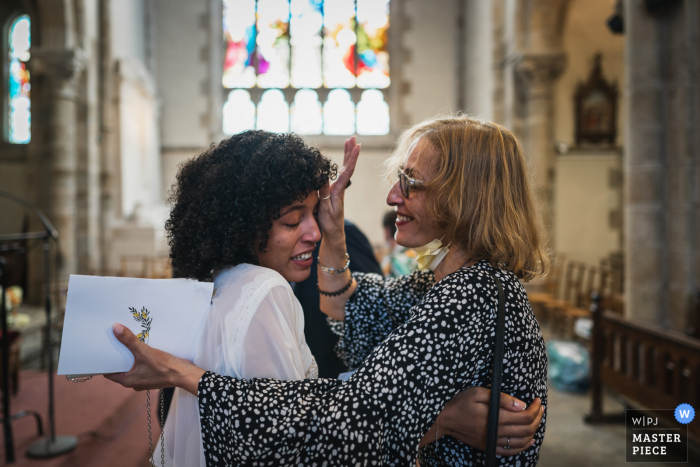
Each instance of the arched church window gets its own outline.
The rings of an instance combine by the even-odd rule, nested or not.
[[[30,89],[30,78],[27,63],[30,57],[31,36],[30,32],[31,26],[29,16],[23,15],[11,21],[8,29],[6,41],[7,45],[7,87],[8,93],[6,97],[6,138],[10,143],[19,144],[27,144],[31,138],[31,112]]]
[[[248,129],[265,129],[279,132],[292,130],[300,134],[316,135],[389,134],[388,92],[390,84],[388,37],[390,0],[223,0],[223,26],[225,49],[222,84],[229,97],[223,107],[223,128],[225,134],[233,134]]]

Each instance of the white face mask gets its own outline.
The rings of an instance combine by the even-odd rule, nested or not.
[[[449,247],[451,243],[444,247],[441,247],[442,243],[441,239],[436,239],[421,247],[414,248],[414,250],[417,254],[416,260],[420,271],[425,271],[429,270],[434,271],[449,252]]]

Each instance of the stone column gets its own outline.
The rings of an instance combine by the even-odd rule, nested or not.
[[[695,324],[690,322],[692,297],[700,288],[698,273],[700,269],[700,233],[698,229],[700,190],[700,103],[699,30],[700,6],[694,1],[683,2],[665,11],[648,11],[643,0],[625,0],[627,122],[625,161],[625,225],[626,315],[631,318],[642,320],[683,332]]]
[[[554,170],[555,156],[554,152],[553,91],[554,83],[563,71],[566,63],[566,55],[562,52],[527,52],[522,55],[515,67],[518,90],[522,100],[525,113],[522,138],[526,157],[534,174],[534,184],[544,226],[552,241],[551,234],[553,226],[553,202]]]
[[[493,120],[493,103],[494,99],[493,82],[494,53],[493,36],[493,26],[494,7],[492,3],[479,0],[462,0],[464,4],[463,9],[464,13],[463,22],[464,34],[462,47],[466,50],[463,59],[465,61],[464,80],[458,84],[462,87],[461,93],[464,97],[464,101],[461,109],[472,115],[488,120]]]
[[[66,281],[69,274],[76,272],[76,168],[77,164],[76,145],[76,85],[84,64],[81,51],[76,49],[32,50],[31,67],[32,76],[39,85],[42,114],[37,116],[37,127],[42,132],[41,145],[37,150],[37,189],[39,204],[59,232],[62,261],[60,281]]]
[[[506,5],[506,24],[516,31],[512,37],[504,37],[507,47],[512,42],[513,49],[504,59],[514,62],[512,73],[513,88],[512,104],[507,104],[506,112],[512,115],[505,120],[511,123],[512,129],[522,142],[525,155],[534,173],[535,190],[549,244],[554,245],[552,234],[553,228],[553,189],[555,157],[553,135],[553,87],[566,66],[566,57],[562,44],[562,36],[569,0],[513,0]]]

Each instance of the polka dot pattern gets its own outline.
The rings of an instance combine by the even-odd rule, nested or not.
[[[387,281],[376,275],[356,276],[360,286],[347,305],[345,322],[336,326],[343,337],[340,349],[346,359],[360,366],[347,382],[325,379],[282,382],[268,379],[240,380],[207,372],[199,382],[200,416],[205,453],[208,466],[250,465],[255,466],[330,466],[413,465],[418,458],[422,467],[445,465],[482,465],[484,453],[447,436],[418,450],[419,442],[445,404],[460,391],[470,386],[490,386],[497,306],[497,286],[486,270],[492,270],[503,283],[506,299],[506,320],[504,372],[501,390],[529,403],[539,396],[546,408],[546,353],[539,327],[533,315],[523,287],[513,274],[481,262],[469,268],[462,268],[436,284],[431,274],[417,272],[410,276]],[[500,466],[536,465],[544,434],[546,413],[532,447],[516,456],[499,458]]]

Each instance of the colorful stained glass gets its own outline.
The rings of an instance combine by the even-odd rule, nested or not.
[[[223,77],[223,86],[227,88],[250,88],[255,85],[256,79],[254,56],[255,41],[256,37],[255,18],[256,0],[224,0],[223,7],[223,26],[225,46],[225,51]]]
[[[323,83],[321,65],[321,47],[322,43],[321,32],[323,23],[322,0],[291,0],[291,17],[290,26],[292,51],[291,78],[292,86],[298,88],[319,88]]]
[[[355,0],[334,0],[324,3],[324,46],[323,50],[324,66],[324,85],[329,88],[346,87],[344,88],[354,87],[356,83],[354,49],[356,38],[354,23],[355,13]]]
[[[227,100],[223,107],[223,130],[224,134],[229,135],[236,134],[248,130],[255,129],[255,106],[248,91],[242,89],[238,89],[230,92]]]
[[[284,88],[289,86],[290,80],[289,64],[290,54],[289,31],[290,10],[288,0],[258,0],[257,7],[257,27],[258,33],[256,41],[257,45],[256,59],[257,63],[257,85],[263,88]]]
[[[357,85],[362,88],[386,88],[390,85],[389,70],[388,37],[389,17],[389,0],[357,0]]]
[[[324,133],[330,135],[349,135],[355,133],[355,106],[348,91],[344,89],[335,89],[329,92],[328,98],[324,105]]]
[[[30,30],[31,26],[29,16],[25,15],[17,18],[10,26],[8,39],[9,51],[9,96],[8,135],[10,143],[23,144],[28,143],[31,138],[31,122],[30,79],[27,63],[30,57],[31,35]]]
[[[300,134],[348,135],[357,132],[364,135],[388,134],[390,130],[389,108],[381,90],[390,86],[388,39],[390,0],[224,0],[224,35],[226,46],[223,80],[224,88],[233,88],[223,108],[224,132],[230,135],[253,127],[278,132],[293,131]],[[357,87],[366,89],[356,106],[346,88]],[[267,89],[256,104],[245,89],[254,87]],[[290,87],[298,89],[290,106],[280,89]],[[322,87],[331,89],[325,102],[321,103],[315,90]]]
[[[389,133],[390,127],[389,106],[384,100],[383,92],[375,89],[372,89],[363,91],[361,98],[357,105],[357,133],[363,135],[384,135]]]
[[[258,105],[257,116],[257,129],[278,133],[285,133],[289,132],[289,107],[282,92],[278,89],[271,89],[264,92]]]
[[[317,135],[322,133],[323,122],[322,115],[322,108],[318,98],[316,91],[309,89],[303,89],[296,93],[294,102],[291,107],[291,131],[303,135]]]

